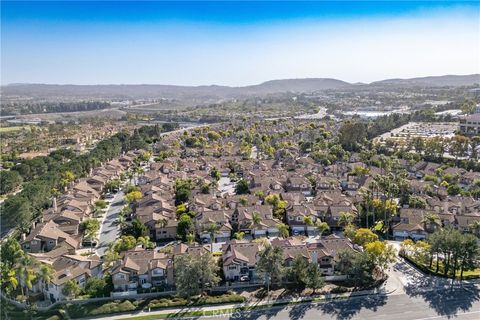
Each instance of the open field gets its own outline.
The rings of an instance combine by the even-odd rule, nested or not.
[[[11,127],[0,127],[0,133],[12,132],[17,131],[24,129],[26,129],[30,130],[30,126],[13,126]]]

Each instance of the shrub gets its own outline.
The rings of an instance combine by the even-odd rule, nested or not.
[[[91,310],[88,315],[96,315],[107,314],[123,312],[132,311],[136,309],[135,305],[130,301],[126,300],[122,302],[116,302],[116,301],[108,303],[107,303],[96,308]]]
[[[155,308],[176,307],[180,306],[184,306],[188,304],[188,302],[186,299],[178,297],[175,297],[171,298],[163,298],[149,301],[148,307],[153,309]]]
[[[332,288],[330,292],[334,294],[338,294],[348,292],[349,290],[348,288],[340,286],[338,286],[333,288]]]
[[[247,299],[245,297],[240,295],[234,294],[224,294],[226,295],[214,296],[210,296],[202,297],[195,303],[198,304],[212,304],[231,303],[243,302]]]

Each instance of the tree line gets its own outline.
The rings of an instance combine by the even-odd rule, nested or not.
[[[405,240],[402,244],[400,254],[430,272],[452,278],[452,284],[457,277],[461,282],[464,278],[464,272],[474,270],[478,267],[480,255],[478,240],[474,235],[462,233],[458,230],[451,228],[436,229],[425,241],[418,241],[415,243],[409,239]]]
[[[25,103],[15,102],[4,105],[2,105],[2,109],[0,111],[0,115],[4,116],[22,114],[52,113],[59,112],[76,112],[83,111],[100,110],[108,108],[111,106],[109,102],[97,101],[80,101],[76,102],[29,102]]]
[[[73,181],[67,181],[88,176],[91,170],[129,150],[146,148],[149,143],[159,138],[159,134],[164,131],[163,127],[157,126],[145,126],[136,130],[131,134],[125,131],[120,132],[99,142],[93,150],[87,154],[73,156],[67,161],[58,161],[51,159],[59,156],[60,151],[43,158],[19,166],[24,169],[18,170],[31,180],[23,184],[22,191],[13,196],[8,197],[1,207],[0,220],[3,232],[13,227],[18,227],[23,230],[27,230],[34,219],[40,215],[42,211],[50,206],[52,196],[64,189],[66,185]]]

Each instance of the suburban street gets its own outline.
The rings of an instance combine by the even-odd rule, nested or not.
[[[370,319],[411,320],[448,319],[452,318],[469,320],[480,319],[480,289],[478,281],[465,281],[461,285],[457,283],[451,289],[451,280],[423,274],[399,257],[387,271],[389,277],[382,290],[386,293],[359,297],[352,297],[345,300],[339,300],[322,303],[308,303],[287,307],[274,307],[269,309],[250,312],[239,312],[217,318],[221,319],[339,319]],[[389,241],[398,251],[400,242]]]
[[[258,319],[304,319],[308,320],[329,319],[374,319],[397,320],[425,320],[448,319],[473,320],[480,319],[480,287],[478,281],[465,281],[461,284],[456,283],[452,289],[450,280],[424,275],[400,258],[387,269],[389,278],[377,294],[358,296],[321,302],[313,302],[300,303],[288,306],[278,306],[250,311],[238,311],[239,304],[171,309],[167,309],[150,312],[140,312],[127,315],[110,316],[109,319],[128,319],[137,316],[152,316],[169,314],[169,317],[175,318],[174,313],[191,312],[208,312],[206,316],[193,317],[197,319],[209,319],[213,318],[222,320],[243,319],[251,320]],[[399,249],[399,243],[391,241],[395,248]],[[275,303],[273,299],[262,303]],[[251,302],[248,306],[256,306]]]
[[[114,242],[119,236],[120,228],[116,221],[118,221],[120,209],[121,211],[123,204],[124,191],[120,191],[116,193],[112,201],[107,209],[104,219],[101,226],[98,245],[96,251],[99,256],[103,256],[108,248],[109,244]]]
[[[420,295],[411,295],[407,294],[370,296],[350,298],[342,301],[334,301],[322,303],[309,303],[286,307],[282,306],[256,311],[247,312],[239,311],[223,316],[219,313],[213,318],[218,319],[304,319],[308,320],[319,319],[374,319],[397,320],[413,320],[448,319],[453,318],[465,320],[480,319],[480,304],[478,290],[474,292],[469,288],[460,288],[452,290],[436,290]],[[200,319],[212,318],[211,317],[200,317]]]

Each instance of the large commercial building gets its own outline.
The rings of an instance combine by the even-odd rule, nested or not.
[[[470,135],[480,135],[480,113],[475,113],[477,114],[470,115],[460,119],[460,130],[463,134]]]

